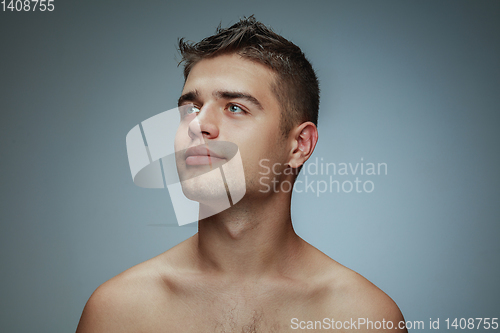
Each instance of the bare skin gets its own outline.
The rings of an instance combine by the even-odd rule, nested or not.
[[[197,234],[159,256],[133,267],[101,285],[93,294],[84,309],[77,332],[279,332],[316,331],[306,328],[308,321],[322,321],[326,318],[342,321],[366,317],[372,321],[392,321],[395,328],[403,318],[396,304],[383,292],[363,277],[336,262],[303,240],[294,232],[290,214],[291,192],[274,191],[262,192],[258,160],[267,159],[270,165],[278,163],[276,181],[293,181],[295,176],[282,174],[286,167],[297,168],[305,162],[313,152],[318,137],[315,125],[309,122],[299,124],[285,138],[280,131],[280,107],[270,87],[275,81],[274,73],[266,67],[233,54],[200,61],[193,68],[184,86],[181,104],[191,103],[201,110],[197,116],[201,127],[201,136],[191,134],[185,148],[197,144],[199,139],[228,141],[236,143],[240,149],[245,171],[246,195],[242,200],[229,209],[200,221]],[[221,97],[220,92],[242,92],[255,98],[259,105],[246,98]],[[350,328],[354,331],[375,331],[364,327]],[[302,323],[298,329],[293,329],[293,318]],[[398,332],[407,330],[392,329],[388,332]]]

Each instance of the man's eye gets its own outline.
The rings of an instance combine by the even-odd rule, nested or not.
[[[187,114],[199,113],[200,111],[200,109],[194,106],[189,106],[186,111]]]
[[[228,109],[231,113],[244,113],[245,111],[240,107],[236,105],[230,105]]]

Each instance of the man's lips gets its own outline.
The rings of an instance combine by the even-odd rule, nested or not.
[[[219,162],[225,160],[223,159],[210,156],[202,156],[194,155],[186,158],[186,164],[189,165],[211,165]]]
[[[187,149],[185,153],[185,160],[187,165],[209,165],[223,161],[226,158],[221,155],[216,153],[205,146],[201,145],[202,146],[198,146],[192,147]]]

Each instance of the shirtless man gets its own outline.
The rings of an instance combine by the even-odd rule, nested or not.
[[[343,331],[407,332],[400,322],[404,320],[400,311],[391,298],[363,277],[336,262],[297,236],[293,229],[290,212],[292,191],[265,191],[262,182],[262,169],[259,162],[265,159],[267,165],[275,165],[272,189],[279,189],[282,182],[295,180],[297,171],[312,154],[318,138],[316,126],[319,102],[318,82],[312,67],[298,47],[250,17],[195,44],[179,43],[185,66],[185,82],[179,104],[192,107],[189,117],[196,117],[200,129],[198,134],[181,122],[179,132],[188,131],[191,142],[181,142],[186,148],[200,143],[202,139],[207,142],[225,141],[235,143],[240,151],[245,174],[246,194],[240,201],[230,208],[200,221],[197,234],[162,254],[127,270],[103,284],[93,293],[86,305],[77,329],[77,333],[116,332],[311,332],[332,329]],[[198,165],[181,160],[177,168],[196,169]],[[186,194],[195,189],[184,184],[183,190]],[[318,217],[311,213],[311,224]]]

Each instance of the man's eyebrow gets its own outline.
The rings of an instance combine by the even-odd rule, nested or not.
[[[228,99],[238,99],[236,98],[244,99],[250,102],[256,106],[261,110],[263,110],[263,108],[260,102],[254,97],[252,95],[240,92],[226,91],[217,91],[213,93],[213,95],[219,98]]]
[[[193,102],[198,100],[199,98],[199,93],[196,89],[195,91],[191,91],[184,94],[179,97],[178,102],[178,106],[180,106],[186,102]]]

